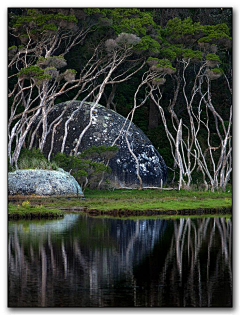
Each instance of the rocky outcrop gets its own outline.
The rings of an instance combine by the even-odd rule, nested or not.
[[[85,134],[78,149],[78,153],[92,146],[98,146],[102,145],[111,146],[116,138],[119,136],[116,144],[119,148],[118,152],[109,162],[112,172],[109,178],[112,185],[116,187],[131,187],[138,186],[139,182],[136,173],[136,161],[128,149],[125,136],[126,134],[132,150],[139,161],[140,175],[143,182],[143,186],[158,186],[166,181],[166,166],[164,160],[144,133],[131,122],[129,130],[128,128],[130,121],[127,121],[122,131],[121,129],[125,122],[125,118],[117,113],[98,104],[93,111],[92,125]],[[61,151],[63,141],[66,129],[68,131],[64,149],[64,152],[68,154],[74,154],[76,144],[82,131],[89,123],[90,111],[93,105],[90,103],[85,103],[81,105],[81,101],[76,101],[69,103],[67,102],[56,105],[53,111],[49,114],[48,119],[49,124],[60,115],[65,108],[66,110],[60,122],[55,129],[53,146],[51,148],[52,132],[49,133],[47,139],[44,149],[45,154],[47,157],[49,152],[52,148],[52,155]],[[38,138],[42,132],[39,130]]]
[[[25,195],[48,196],[84,196],[81,188],[77,181],[68,173],[60,169],[57,171],[49,170],[45,170],[29,169],[27,170],[19,170],[12,172],[8,173],[8,191],[9,195]]]

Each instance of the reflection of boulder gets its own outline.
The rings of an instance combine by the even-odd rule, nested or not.
[[[98,146],[102,145],[111,146],[116,138],[120,135],[116,143],[119,148],[118,152],[110,161],[110,165],[112,172],[110,180],[115,187],[129,186],[137,186],[139,183],[136,174],[136,163],[133,157],[128,150],[125,138],[125,132],[128,127],[129,121],[126,124],[124,130],[120,133],[122,127],[126,119],[117,113],[98,104],[93,112],[93,118],[91,126],[83,137],[81,144],[78,150],[80,152],[92,146]],[[166,180],[166,166],[164,161],[158,152],[143,132],[132,123],[127,135],[132,149],[139,161],[140,169],[140,175],[143,181],[143,186],[159,186],[161,182]],[[64,151],[68,154],[73,154],[81,132],[89,122],[89,116],[91,107],[91,103],[86,103],[81,106],[81,101],[75,101],[70,104],[62,118],[61,122],[56,127],[54,138],[54,144],[52,148],[52,153],[54,154],[61,151],[62,143],[65,133],[66,121],[70,120],[67,128],[68,132]],[[56,104],[55,109],[49,114],[48,119],[49,124],[62,113],[67,103]],[[51,149],[52,131],[48,136],[43,152],[47,155]],[[71,114],[79,108],[73,115]]]
[[[83,195],[81,188],[77,181],[68,173],[62,170],[57,171],[49,170],[45,170],[29,169],[27,170],[20,170],[13,172],[8,173],[8,191],[10,195],[33,195],[42,196],[46,195],[63,196],[74,196]]]
[[[31,221],[29,220],[21,221],[17,223],[19,236],[20,235],[27,234],[33,240],[34,237],[38,239],[38,241],[40,237],[43,238],[47,238],[49,234],[57,234],[66,232],[67,230],[71,228],[74,223],[78,220],[78,216],[74,214],[69,214],[64,216],[64,218],[60,218],[52,220]],[[14,226],[16,226],[15,222],[10,221],[12,222],[9,222],[9,233],[13,233],[14,231]]]

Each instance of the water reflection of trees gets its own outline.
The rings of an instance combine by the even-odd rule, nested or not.
[[[116,281],[128,280],[132,275],[134,265],[138,264],[146,255],[151,252],[161,233],[166,227],[166,222],[161,220],[125,220],[127,221],[117,220],[85,218],[80,217],[77,223],[72,224],[71,229],[54,233],[53,229],[45,226],[34,231],[33,227],[25,228],[20,224],[12,225],[9,233],[9,290],[13,305],[27,305],[30,293],[35,299],[33,303],[40,306],[55,305],[62,302],[59,297],[65,291],[73,292],[68,297],[69,305],[99,305],[101,298],[105,293],[105,289],[112,289]],[[82,296],[82,291],[87,292],[91,298],[91,302],[86,295]],[[81,299],[76,300],[77,294],[81,294]]]
[[[51,230],[38,235],[37,240],[31,241],[26,232],[21,230],[17,224],[11,230],[9,236],[9,297],[11,306],[140,306],[212,306],[216,301],[216,293],[221,299],[219,288],[224,289],[226,302],[231,304],[231,292],[229,287],[232,275],[231,264],[231,244],[232,222],[223,218],[208,218],[196,220],[187,219],[173,220],[130,220],[86,219],[82,218],[65,233],[55,233]],[[221,278],[223,269],[225,283]]]
[[[164,286],[162,291],[168,295],[168,300],[171,299],[172,305],[179,306],[218,306],[218,303],[223,306],[231,306],[232,276],[232,264],[231,266],[232,248],[231,240],[232,230],[232,221],[224,218],[207,218],[195,220],[187,219],[173,220],[174,231],[169,249],[159,275],[159,280],[163,283],[167,283],[170,287],[164,291]],[[169,278],[174,279],[173,283],[169,284]]]

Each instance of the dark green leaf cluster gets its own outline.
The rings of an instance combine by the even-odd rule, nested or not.
[[[197,50],[188,49],[184,49],[182,53],[182,55],[185,59],[189,59],[202,60],[202,52]]]
[[[198,40],[198,43],[204,42],[213,43],[218,42],[219,39],[231,40],[230,34],[228,26],[224,23],[219,24],[215,25],[202,25],[198,22],[194,24],[192,20],[189,16],[186,19],[182,20],[176,17],[168,21],[166,27],[163,31],[163,35],[167,38],[172,39],[180,39],[187,36],[191,35],[193,40]]]
[[[160,59],[158,60],[158,64],[156,66],[165,68],[166,67],[173,69],[174,69],[171,63],[168,59],[164,58],[165,59]]]
[[[153,39],[150,35],[146,35],[141,38],[141,40],[135,47],[136,50],[144,51],[148,51],[147,50],[151,53],[158,53],[160,49],[160,44],[157,40]]]
[[[76,74],[78,72],[74,69],[67,69],[67,71],[73,74]]]
[[[28,79],[32,78],[38,81],[45,80],[49,80],[52,78],[51,75],[44,73],[44,70],[39,67],[40,66],[33,65],[26,68],[23,68],[19,71],[18,76],[19,77],[25,78]]]
[[[166,58],[173,61],[177,56],[177,54],[173,47],[165,47],[167,48],[162,48],[159,53],[161,54],[159,55],[163,58]]]
[[[98,13],[101,13],[101,10],[98,8],[84,8],[83,10],[86,14],[91,15]]]
[[[230,33],[228,26],[224,23],[220,23],[222,24],[213,25],[209,25],[203,26],[203,30],[204,36],[203,36],[197,41],[200,43],[204,42],[207,43],[218,43],[219,40],[224,39],[227,41],[227,40],[231,40]]]
[[[78,179],[83,176],[87,176],[88,174],[86,170],[88,168],[90,161],[80,159],[74,156],[66,155],[65,153],[61,153],[59,152],[54,156],[53,161],[58,164],[61,169],[62,167],[65,171],[69,171],[72,170],[71,172],[73,176],[77,179]]]
[[[15,28],[19,28],[28,25],[32,27],[42,27],[43,30],[49,30],[49,29],[53,30],[57,30],[57,26],[52,22],[58,23],[62,20],[66,20],[65,21],[77,23],[78,21],[76,17],[72,14],[68,15],[65,15],[59,12],[57,14],[53,13],[48,14],[38,13],[38,11],[34,9],[30,9],[28,10],[27,11],[27,15],[18,16],[14,25],[12,26]]]
[[[169,59],[165,58],[161,59],[150,57],[147,60],[147,64],[149,65],[151,70],[159,72],[163,72],[167,74],[170,74],[176,71],[176,68],[173,67],[171,62]]]
[[[219,55],[218,57],[217,55],[213,53],[210,53],[206,55],[206,60],[215,61],[221,62],[220,61]]]
[[[41,150],[37,148],[33,148],[32,150],[28,150],[24,148],[23,148],[20,155],[20,158],[24,158],[33,159],[31,158],[45,159],[44,155],[41,151]]]
[[[53,157],[53,161],[62,168],[66,171],[71,171],[71,173],[83,187],[87,177],[87,179],[90,185],[96,185],[97,181],[99,181],[101,177],[103,172],[110,173],[112,169],[108,166],[106,166],[104,162],[113,157],[116,153],[118,149],[117,147],[107,147],[103,145],[95,148],[95,146],[89,148],[84,151],[78,156],[71,156],[64,153],[58,153]]]
[[[178,47],[181,45],[170,45],[169,47],[161,50],[161,54],[164,55],[166,51],[169,55],[169,52],[172,52],[172,55],[173,59],[177,57],[188,59],[201,60],[202,60],[202,52],[198,50],[192,48],[188,48]],[[166,56],[165,57],[166,59]]]
[[[7,49],[10,51],[11,50],[16,50],[17,48],[17,46],[15,45],[11,46]]]
[[[46,24],[43,26],[43,30],[46,30],[57,31],[57,29],[58,29],[56,25],[52,23],[48,23],[50,24]]]
[[[111,27],[112,27],[117,34],[119,34],[123,32],[137,34],[135,35],[142,36],[146,36],[147,34],[148,27],[151,27],[155,25],[155,21],[154,23],[152,16],[149,13],[141,11],[140,9],[135,8],[127,9],[117,8],[115,9],[101,9],[101,13],[105,14],[106,17],[110,17],[111,18],[113,22]]]
[[[210,70],[214,72],[216,73],[223,74],[223,70],[220,68],[214,68]]]
[[[171,38],[172,39],[176,39],[180,38],[185,35],[194,35],[199,33],[203,31],[203,27],[199,22],[197,23],[193,23],[192,19],[189,17],[183,20],[177,17],[175,17],[167,22],[166,28],[163,30],[163,34],[167,37]]]

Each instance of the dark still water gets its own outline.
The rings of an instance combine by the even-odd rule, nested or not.
[[[232,243],[232,221],[230,217],[171,219],[140,219],[132,220],[128,219],[94,218],[76,214],[67,214],[64,219],[48,221],[27,221],[9,222],[9,245],[8,249],[9,283],[9,293],[8,298],[10,307],[181,307],[185,306],[196,307],[232,306]]]

